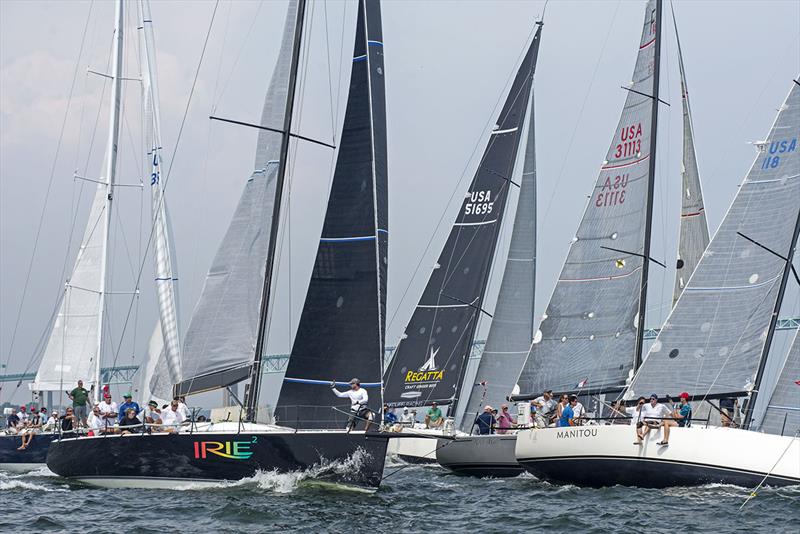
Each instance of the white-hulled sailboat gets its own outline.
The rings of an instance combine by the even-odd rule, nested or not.
[[[519,462],[534,475],[552,481],[594,486],[621,484],[649,487],[727,483],[749,486],[764,483],[774,485],[800,484],[800,445],[796,400],[798,396],[796,378],[789,375],[797,370],[798,348],[795,340],[771,397],[765,390],[764,371],[769,361],[782,356],[770,348],[786,288],[792,273],[800,226],[800,82],[794,81],[765,142],[758,143],[759,153],[725,217],[623,398],[630,400],[654,392],[675,397],[684,390],[695,403],[725,398],[741,398],[746,409],[741,428],[713,426],[697,421],[689,426],[672,428],[667,446],[661,431],[651,431],[642,445],[635,445],[632,425],[606,425],[525,430],[518,435],[515,454]],[[755,413],[765,413],[761,421],[754,418]]]
[[[348,405],[339,410],[327,386],[332,382],[359,376],[365,386],[380,386],[384,345],[388,235],[386,142],[383,48],[379,0],[359,0],[346,113],[338,147],[299,135],[293,113],[304,38],[310,19],[305,0],[290,1],[281,51],[266,99],[261,124],[236,123],[260,129],[255,168],[212,265],[185,338],[181,359],[182,380],[175,385],[174,394],[187,395],[224,388],[249,379],[244,409],[245,417],[235,421],[192,424],[185,432],[120,435],[62,440],[52,443],[47,459],[48,468],[60,475],[105,487],[173,487],[180,482],[200,484],[251,477],[260,471],[309,471],[316,481],[375,491],[381,482],[387,439],[361,431],[345,431]],[[282,222],[281,206],[288,203],[284,187],[288,163],[299,143],[312,143],[338,149],[329,198],[312,276],[275,414],[276,425],[259,422],[261,370],[273,305],[274,282],[277,277],[276,252]],[[371,395],[370,407],[377,412],[381,402],[380,387]]]

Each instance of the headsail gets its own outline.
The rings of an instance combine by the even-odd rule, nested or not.
[[[147,359],[140,368],[140,381],[139,398],[144,403],[150,400],[166,401],[172,397],[172,388],[174,383],[171,381],[164,349],[164,337],[160,327],[162,322],[158,321],[148,343]]]
[[[343,414],[330,409],[336,399],[326,387],[333,380],[346,381],[357,376],[364,385],[380,386],[385,333],[386,287],[388,240],[388,222],[386,128],[383,51],[380,0],[359,0],[354,51],[346,112],[333,179],[320,241],[309,287],[276,409],[276,419],[280,424],[308,428],[340,428],[344,426]],[[380,388],[372,390],[370,407],[377,412],[380,405]]]
[[[676,28],[683,114],[683,140],[682,185],[681,196],[682,200],[679,244],[673,300],[673,306],[677,301],[709,242],[709,234],[695,149],[693,127],[689,102],[689,97],[681,49]]]
[[[482,310],[484,295],[504,214],[529,100],[538,38],[529,47],[517,73],[477,170],[452,229],[385,376],[385,401],[394,406],[426,405],[434,400],[442,404],[452,403],[457,399],[478,320]]]
[[[463,431],[469,431],[474,417],[480,409],[481,404],[498,405],[511,393],[526,357],[534,335],[534,305],[535,295],[537,227],[536,222],[536,176],[534,90],[531,85],[528,113],[527,139],[517,207],[505,269],[486,344],[477,369],[475,384],[462,386],[468,398],[461,427]],[[540,22],[533,39],[533,61],[531,76],[535,72],[542,27]]]
[[[793,436],[800,428],[800,333],[796,335],[766,410],[760,429],[765,433]]]
[[[757,387],[756,371],[774,328],[778,303],[788,275],[786,257],[792,258],[800,214],[800,152],[797,147],[800,134],[800,84],[795,82],[774,123],[766,141],[759,144],[759,153],[721,225],[702,257],[694,273],[653,345],[646,361],[635,377],[628,396],[655,391],[674,394],[683,390],[698,396],[741,396]]]
[[[176,391],[186,394],[223,387],[247,378],[253,361],[260,320],[260,312],[266,260],[268,251],[275,200],[275,189],[282,138],[281,133],[259,130],[254,171],[247,182],[229,227],[217,251],[186,333],[182,356],[183,383],[178,385]],[[262,114],[262,124],[269,127],[281,128],[285,111],[297,11],[297,0],[289,3],[279,56],[266,96]]]
[[[645,266],[642,256],[647,254],[648,204],[651,200],[653,129],[657,90],[658,8],[657,0],[647,2],[638,54],[630,86],[620,119],[582,219],[518,382],[522,393],[529,394],[548,389],[559,391],[573,390],[579,387],[595,391],[622,386],[634,364],[637,347],[640,301]]]

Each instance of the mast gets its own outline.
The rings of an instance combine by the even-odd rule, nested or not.
[[[650,146],[647,199],[642,270],[636,338],[633,372],[638,369],[642,362],[643,343],[650,255],[653,205],[656,166],[657,127],[659,100],[660,53],[661,43],[662,0],[656,0],[655,19],[655,35],[653,69],[653,85]]]
[[[261,303],[259,327],[257,336],[254,359],[251,372],[251,384],[245,400],[246,416],[248,420],[255,422],[261,381],[262,358],[266,343],[269,307],[279,224],[283,189],[288,161],[287,157],[289,148],[295,94],[298,71],[304,21],[305,0],[298,0],[292,55],[280,152],[278,173],[276,178],[275,203],[271,224],[270,243],[269,241]]]
[[[104,209],[105,238],[102,245],[101,264],[101,277],[99,293],[99,306],[97,338],[97,346],[98,350],[95,360],[95,401],[100,402],[100,376],[106,287],[107,283],[107,265],[109,245],[109,232],[111,225],[111,214],[115,179],[120,121],[121,87],[121,77],[123,58],[123,22],[124,10],[122,0],[117,0],[115,10],[115,24],[112,57],[110,112],[108,144],[106,151],[105,174],[107,193]]]
[[[772,313],[765,342],[762,351],[757,370],[753,388],[751,393],[743,423],[743,428],[749,428],[751,423],[758,394],[764,374],[769,353],[777,323],[778,318],[790,273],[792,272],[792,260],[797,249],[798,235],[800,235],[800,210],[798,213],[790,246],[787,254],[778,293]]]

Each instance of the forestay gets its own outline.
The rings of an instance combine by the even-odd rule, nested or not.
[[[383,46],[379,0],[359,0],[353,60],[346,111],[326,213],[311,279],[276,409],[276,419],[279,424],[307,428],[339,428],[344,426],[345,415],[332,409],[336,404],[345,412],[349,411],[350,403],[343,403],[332,394],[327,386],[333,380],[345,382],[357,376],[365,386],[377,386],[371,391],[370,406],[376,413],[381,405],[380,388],[385,331],[386,289],[388,238],[386,135]]]
[[[510,188],[530,95],[538,39],[530,45],[512,84],[475,175],[465,196],[456,220],[431,274],[427,285],[398,346],[391,364],[385,376],[385,399],[391,406],[425,405],[433,401],[443,404],[452,403],[457,399],[478,320],[482,310],[484,295]]]
[[[768,405],[761,427],[761,431],[772,434],[794,436],[800,429],[800,334],[796,334],[795,339],[792,345]]]
[[[682,97],[683,127],[682,194],[680,233],[674,292],[673,293],[673,305],[677,301],[709,242],[709,233],[694,143],[694,137],[688,90],[681,49],[676,27],[676,37],[678,45],[678,55]]]
[[[721,396],[731,394],[743,395],[755,386],[755,374],[767,340],[771,337],[770,327],[786,269],[786,262],[775,254],[791,257],[790,250],[800,215],[800,153],[797,146],[800,133],[800,86],[795,82],[766,140],[758,144],[759,153],[720,227],[707,249],[631,385],[628,396],[658,392],[675,394],[685,390],[694,395]]]
[[[498,406],[512,391],[533,339],[536,265],[536,201],[536,176],[534,90],[531,85],[528,113],[527,138],[517,208],[505,268],[491,325],[472,387],[463,386],[468,398],[461,427],[465,431],[471,430],[473,419],[483,404]],[[543,25],[539,24],[533,39],[533,62],[530,74],[534,74]]]
[[[265,271],[275,199],[275,189],[282,134],[259,129],[254,171],[247,182],[230,224],[213,261],[187,331],[182,354],[183,383],[178,385],[177,391],[186,394],[223,387],[242,380],[248,377],[253,360],[260,319],[260,310]],[[280,130],[285,112],[297,9],[297,2],[292,0],[289,4],[279,56],[266,96],[262,114],[262,125]]]
[[[522,394],[532,394],[547,389],[566,391],[580,387],[596,391],[622,385],[633,366],[636,352],[639,301],[642,284],[643,259],[639,255],[645,254],[648,195],[652,194],[649,188],[653,105],[657,87],[653,87],[657,44],[656,0],[647,2],[637,60],[621,116],[588,203],[518,382]]]

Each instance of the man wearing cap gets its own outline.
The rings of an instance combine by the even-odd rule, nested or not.
[[[670,427],[674,426],[685,427],[690,425],[692,409],[688,401],[690,395],[686,392],[682,392],[679,397],[680,402],[673,407],[672,415],[673,419],[663,419],[663,426],[664,432],[662,441],[657,444],[664,446],[669,445]]]
[[[663,421],[671,417],[671,414],[668,408],[658,402],[658,395],[654,393],[649,397],[649,402],[643,406],[641,411],[644,422],[644,426],[641,435],[642,439],[644,439],[651,429],[657,429],[663,425]],[[664,442],[659,442],[660,444]]]
[[[73,402],[73,411],[80,424],[83,426],[87,426],[87,403],[89,398],[90,392],[83,387],[83,380],[78,380],[76,388],[66,394]]]
[[[513,417],[509,411],[509,408],[507,404],[501,404],[501,411],[497,419],[498,430],[498,434],[504,434],[508,433],[508,430],[511,429],[514,423]]]
[[[400,417],[400,424],[405,427],[413,427],[414,422],[414,417],[409,411],[409,407],[404,407],[402,413]]]
[[[354,378],[349,382],[351,390],[341,392],[337,390],[335,381],[331,383],[331,390],[337,397],[344,398],[349,398],[351,403],[350,415],[347,423],[346,430],[351,431],[356,425],[359,419],[366,421],[365,432],[369,429],[371,422],[371,413],[368,407],[369,396],[365,389],[361,388],[359,378]]]
[[[494,409],[489,405],[484,407],[483,412],[477,416],[474,423],[478,428],[478,435],[488,435],[494,433],[494,429],[496,422],[495,418],[493,414]]]
[[[437,402],[431,402],[431,407],[427,410],[425,418],[425,422],[426,428],[438,428],[442,426],[444,421],[443,415],[441,410],[438,406]]]
[[[118,421],[121,425],[126,417],[127,409],[133,408],[137,415],[140,411],[140,406],[136,402],[132,400],[132,396],[131,393],[125,393],[123,396],[125,402],[119,406],[118,413]]]
[[[100,419],[100,428],[105,432],[112,431],[119,416],[119,412],[117,403],[113,402],[109,392],[105,392],[103,395],[103,400],[99,403],[97,407],[100,413],[99,415]]]

